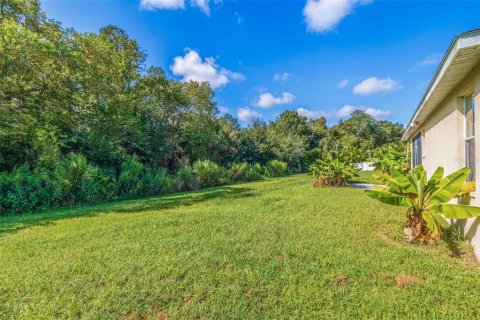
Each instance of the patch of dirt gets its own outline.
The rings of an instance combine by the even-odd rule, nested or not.
[[[248,297],[252,296],[253,292],[254,291],[250,288],[248,289],[246,289],[243,294],[244,294],[244,296]]]
[[[472,250],[462,254],[461,257],[465,260],[470,264],[475,267],[479,268],[480,266],[479,262],[476,257]]]
[[[407,288],[412,284],[418,284],[422,282],[418,279],[412,276],[401,274],[395,278],[396,284],[397,287],[403,289]]]
[[[432,250],[436,251],[439,254],[444,254],[448,255],[452,259],[460,260],[467,265],[474,267],[480,270],[480,264],[477,260],[472,250],[466,250],[462,249],[452,250],[450,247],[450,252],[445,252],[445,246],[441,247],[441,242],[437,244],[418,243],[414,243],[406,241],[403,237],[403,234],[400,239],[400,233],[398,233],[398,230],[392,234],[388,233],[386,230],[382,230],[377,233],[379,238],[388,243],[397,247],[406,247],[425,252]],[[446,240],[441,240],[447,244],[449,248],[450,246]]]
[[[183,299],[183,304],[186,305],[190,304],[192,301],[196,300],[196,297],[194,296],[188,296]]]
[[[283,262],[285,258],[283,257],[285,256],[280,255],[276,257],[276,260],[280,262]]]
[[[119,319],[124,320],[132,320],[139,319],[139,316],[138,312],[134,312],[136,313],[133,313],[125,317],[122,317]]]
[[[332,284],[337,285],[346,285],[348,281],[347,277],[344,275],[340,275],[332,279]]]
[[[159,312],[156,316],[156,320],[169,320],[171,319],[169,315],[166,311],[163,311]]]

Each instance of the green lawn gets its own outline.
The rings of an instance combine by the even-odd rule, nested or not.
[[[480,317],[480,270],[471,260],[471,253],[467,243],[450,241],[435,247],[409,245],[403,241],[401,227],[404,218],[401,209],[387,206],[367,197],[362,191],[345,188],[312,188],[312,179],[304,174],[289,177],[174,195],[2,219],[0,223],[0,319],[43,319],[47,318],[156,319],[202,318],[219,319],[288,319],[297,318],[358,319],[365,318],[472,319]],[[395,277],[400,274],[413,276],[421,282],[404,289],[396,288]],[[332,279],[344,274],[347,280],[337,284]]]
[[[379,182],[375,179],[372,176],[373,171],[361,171],[359,172],[358,173],[358,177],[354,177],[351,182],[354,183],[360,183],[375,184],[379,184]]]

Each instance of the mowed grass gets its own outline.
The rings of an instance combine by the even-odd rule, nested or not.
[[[472,319],[480,317],[480,272],[477,266],[466,258],[471,253],[465,242],[450,242],[450,248],[443,242],[437,247],[406,244],[402,237],[403,209],[383,205],[368,197],[360,190],[344,188],[312,188],[311,176],[299,175],[290,177],[209,189],[196,192],[106,204],[96,206],[2,219],[0,225],[0,319],[31,319],[58,318],[85,319],[304,319],[383,319],[387,318],[406,319]],[[417,278],[420,282],[404,289],[396,288],[395,279],[400,273]],[[343,274],[347,279],[338,283],[331,280]],[[458,257],[452,257],[452,249]]]
[[[380,184],[380,182],[375,179],[374,179],[372,175],[373,171],[360,171],[359,173],[358,171],[358,176],[353,178],[351,181],[353,183],[359,183],[376,184]]]

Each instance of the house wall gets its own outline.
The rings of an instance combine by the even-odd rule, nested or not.
[[[417,129],[413,137],[420,132],[422,133],[422,163],[424,167],[429,175],[433,173],[437,167],[441,166],[445,168],[445,173],[448,174],[465,166],[464,131],[464,113],[463,115],[464,102],[463,97],[473,91],[475,106],[475,160],[477,188],[471,203],[473,205],[480,206],[480,70],[477,65],[460,83],[439,106],[436,107],[432,113]],[[472,218],[464,220],[450,220],[449,222],[458,226],[461,231],[472,244],[476,257],[480,262],[480,218]]]

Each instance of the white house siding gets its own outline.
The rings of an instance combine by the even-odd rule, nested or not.
[[[446,175],[465,166],[464,133],[464,119],[463,110],[464,106],[463,97],[473,91],[475,106],[475,159],[477,190],[472,201],[472,205],[480,206],[480,139],[479,135],[480,131],[480,76],[479,65],[472,70],[448,96],[443,102],[436,106],[431,115],[416,128],[414,136],[419,132],[422,132],[422,163],[428,174],[431,175],[437,167],[441,166],[445,168]],[[480,218],[472,218],[472,219],[453,221],[449,222],[458,226],[468,240],[472,243],[476,257],[480,261]]]

